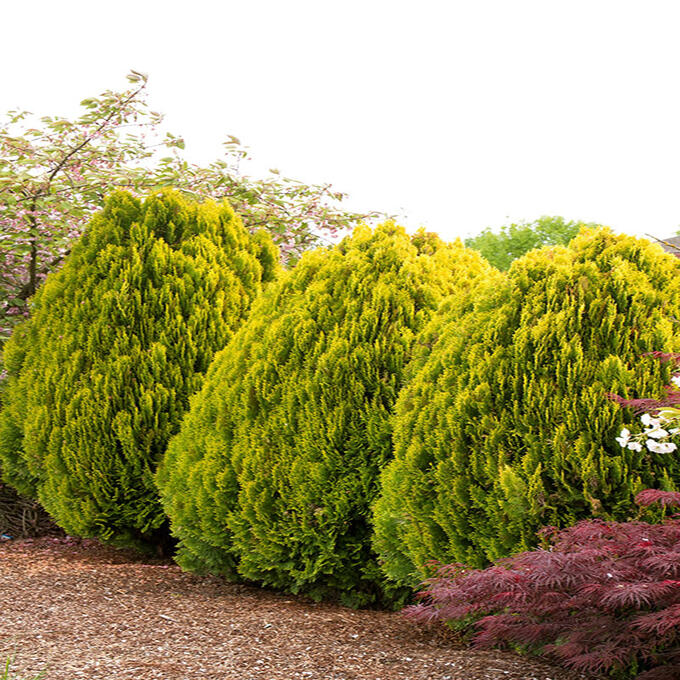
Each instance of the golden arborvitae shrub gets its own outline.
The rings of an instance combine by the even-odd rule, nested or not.
[[[172,441],[156,479],[179,546],[178,561],[182,566],[254,581],[315,597],[338,596],[355,606],[384,598],[378,566],[370,546],[370,505],[376,494],[378,474],[392,455],[390,416],[416,336],[446,295],[466,295],[475,282],[491,270],[479,254],[457,243],[449,245],[422,231],[411,237],[391,222],[374,229],[361,227],[335,247],[309,253],[256,303],[247,322],[215,359],[179,433]]]
[[[654,350],[680,349],[680,262],[648,241],[616,235],[603,228],[583,230],[568,246],[534,250],[512,264],[509,273],[478,292],[470,308],[448,307],[433,320],[437,332],[428,336],[431,345],[414,366],[412,378],[401,392],[396,408],[394,435],[395,458],[382,474],[380,497],[374,507],[375,545],[387,574],[397,584],[415,584],[428,574],[424,566],[430,559],[478,566],[533,546],[540,525],[568,526],[587,517],[624,520],[635,515],[634,494],[649,486],[674,489],[680,481],[680,461],[677,456],[624,449],[614,441],[625,419],[633,417],[607,398],[610,392],[631,396],[657,394],[669,380],[669,368],[641,355]]]
[[[187,201],[171,190],[156,193],[143,202],[122,191],[111,195],[102,211],[95,215],[58,273],[51,274],[32,301],[30,319],[16,328],[4,351],[4,363],[8,372],[0,417],[0,465],[4,478],[21,493],[38,499],[60,526],[73,535],[98,537],[118,544],[140,546],[162,540],[164,516],[153,481],[155,468],[212,359],[238,327],[264,282],[272,278],[277,266],[277,253],[268,236],[250,236],[229,206]]]

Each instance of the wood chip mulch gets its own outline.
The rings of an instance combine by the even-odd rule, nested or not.
[[[403,680],[577,680],[584,677],[508,653],[472,651],[461,647],[447,632],[419,628],[396,613],[351,609],[241,585],[229,584],[218,578],[185,573],[172,563],[143,558],[89,541],[51,537],[0,542],[0,672],[7,657],[15,657],[10,679],[29,680],[45,669],[45,680]]]

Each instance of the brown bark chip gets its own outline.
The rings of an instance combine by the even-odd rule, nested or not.
[[[419,628],[396,613],[352,610],[334,604],[310,602],[302,598],[224,582],[218,578],[185,573],[171,563],[142,558],[89,541],[71,539],[43,538],[0,543],[0,662],[15,656],[12,678],[31,678],[46,669],[46,680],[524,680],[576,680],[579,676],[508,653],[471,651],[460,647],[440,632]]]

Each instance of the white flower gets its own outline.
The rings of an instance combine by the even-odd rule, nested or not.
[[[640,417],[641,422],[647,427],[652,428],[656,428],[660,427],[660,419],[656,418],[652,418],[647,412]]]
[[[625,448],[628,443],[630,439],[630,432],[627,428],[623,428],[621,432],[620,437],[617,437],[616,440],[622,448]]]
[[[676,387],[680,388],[680,375],[674,375],[671,379],[671,381]]]
[[[646,443],[647,448],[652,452],[661,453],[662,444],[652,439],[648,439]]]
[[[627,448],[632,451],[641,451],[643,447],[642,446],[639,442],[631,442],[627,444]]]
[[[668,442],[658,442],[653,439],[648,439],[646,443],[648,449],[653,452],[660,453],[669,453],[677,449],[676,443]]]
[[[674,428],[669,430],[670,435],[674,435],[680,432],[680,428]]]
[[[657,428],[652,430],[646,430],[644,434],[648,437],[655,439],[661,439],[666,437],[670,434],[667,431],[661,428]]]

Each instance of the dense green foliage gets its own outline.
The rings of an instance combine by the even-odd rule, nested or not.
[[[362,226],[336,247],[309,253],[256,303],[247,322],[214,361],[201,391],[194,399],[178,436],[173,439],[156,479],[179,546],[178,561],[184,568],[206,570],[236,579],[243,578],[316,597],[339,595],[348,603],[358,605],[381,599],[379,568],[370,547],[369,505],[376,495],[379,471],[391,456],[391,414],[415,338],[445,295],[466,292],[489,268],[487,262],[459,242],[449,246],[422,230],[412,237],[389,221],[374,231]]]
[[[615,236],[605,228],[584,230],[569,246],[533,251],[514,263],[509,272],[477,294],[472,304],[450,306],[434,319],[426,334],[435,346],[414,364],[414,376],[401,392],[395,414],[395,458],[382,475],[381,495],[374,507],[375,543],[389,577],[399,583],[415,583],[427,572],[422,566],[430,559],[476,566],[533,546],[536,530],[542,525],[568,526],[587,517],[624,520],[635,514],[633,495],[645,487],[673,489],[680,483],[680,460],[675,456],[621,448],[615,440],[625,419],[632,418],[606,397],[608,392],[631,396],[658,394],[669,379],[669,368],[641,355],[652,350],[680,348],[677,320],[680,315],[680,262],[645,240]]]
[[[96,536],[120,544],[140,545],[157,539],[164,517],[153,482],[155,468],[214,355],[230,338],[265,281],[273,278],[278,266],[276,249],[267,235],[250,236],[229,205],[194,204],[167,190],[153,195],[143,203],[125,192],[114,193],[90,223],[59,272],[50,275],[33,300],[31,318],[17,328],[4,349],[8,376],[0,421],[0,463],[5,479],[21,493],[37,498],[61,527],[73,535]]]
[[[465,244],[469,247],[480,251],[489,262],[502,271],[507,271],[513,261],[533,249],[549,245],[565,245],[576,236],[583,223],[566,220],[558,216],[544,216],[530,223],[522,222],[503,226],[496,234],[489,227],[476,236],[465,240]]]

